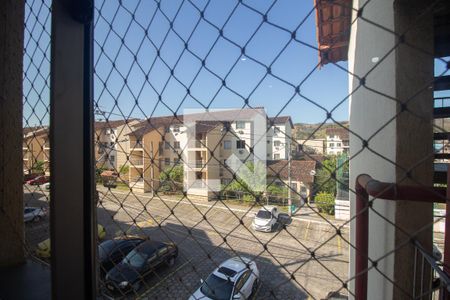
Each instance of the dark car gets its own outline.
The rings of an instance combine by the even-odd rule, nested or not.
[[[125,293],[133,290],[136,291],[140,288],[143,279],[153,273],[157,267],[164,265],[171,266],[175,264],[175,259],[178,255],[178,247],[173,243],[166,243],[155,241],[145,241],[135,248],[118,264],[107,273],[105,280],[107,290],[114,293],[115,292]]]
[[[124,257],[132,250],[141,243],[145,241],[145,239],[138,237],[123,237],[111,240],[107,240],[103,242],[98,246],[98,250],[100,267],[100,271],[101,275],[104,275],[116,265],[121,262]]]

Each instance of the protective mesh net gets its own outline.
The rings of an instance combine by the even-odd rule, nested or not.
[[[357,277],[368,272],[384,279],[398,294],[408,298],[437,297],[437,289],[446,282],[438,272],[430,270],[432,263],[442,266],[442,230],[438,229],[447,214],[439,210],[424,226],[412,232],[395,223],[378,204],[384,200],[372,198],[365,210],[349,217],[349,198],[355,198],[354,182],[349,179],[349,162],[369,152],[402,174],[398,183],[407,182],[428,188],[415,172],[424,163],[447,162],[447,119],[448,97],[445,90],[435,94],[435,114],[427,117],[415,111],[414,102],[425,91],[448,76],[448,58],[437,58],[408,39],[413,25],[398,34],[366,12],[375,7],[374,1],[366,1],[357,9],[348,1],[95,1],[94,60],[95,154],[97,187],[99,198],[97,213],[99,224],[99,295],[122,298],[174,299],[231,298],[233,293],[244,299],[298,299],[354,296],[350,287]],[[50,38],[50,1],[27,1],[24,62],[24,173],[48,174],[48,145]],[[413,48],[420,56],[434,59],[435,76],[421,86],[413,86],[410,99],[396,99],[387,87],[371,84],[372,75],[391,61],[393,53],[400,47]],[[433,124],[435,151],[431,151],[415,164],[407,167],[398,164],[376,146],[377,140],[395,121],[405,116],[424,124]],[[369,257],[369,267],[358,274],[349,273],[349,254],[359,251],[349,237],[350,222],[367,210],[387,227],[402,232],[402,240],[382,254]],[[348,116],[349,98],[360,90],[366,90],[402,108],[367,135],[349,129]],[[346,58],[340,44],[357,24],[391,37],[391,41],[370,63],[370,67],[362,74],[350,69],[346,62],[335,62]],[[420,282],[410,291],[396,282],[386,267],[395,253],[414,253],[414,282]],[[45,216],[26,226],[27,234],[26,248],[34,253],[38,243],[48,237],[48,220]],[[26,205],[46,209],[49,198],[44,185],[24,184]],[[434,227],[435,251],[410,241]],[[417,25],[433,10],[438,10],[445,1],[431,1],[430,6],[415,18]],[[353,143],[364,145],[349,153],[349,135]],[[233,168],[232,155],[241,163]],[[263,144],[263,156],[255,150]],[[319,20],[331,27],[315,25]],[[257,123],[258,115],[263,117],[263,123]],[[318,48],[316,33],[323,47]],[[256,184],[262,177],[264,186]],[[43,258],[46,250],[37,253]]]
[[[50,244],[45,241],[49,238],[49,196],[50,154],[49,131],[50,107],[50,53],[51,25],[51,1],[26,1],[25,6],[24,46],[23,95],[23,163],[24,177],[23,181],[24,199],[25,247],[27,253],[36,258],[42,258],[47,264],[50,256]]]

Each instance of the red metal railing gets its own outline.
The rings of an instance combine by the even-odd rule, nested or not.
[[[432,203],[447,203],[446,210],[446,215],[449,213],[450,205],[449,197],[450,193],[450,189],[430,187],[430,188],[408,185],[402,185],[377,181],[367,174],[362,174],[357,177],[355,189],[356,193],[356,238],[355,245],[356,249],[355,264],[355,296],[356,300],[363,300],[367,299],[367,286],[368,260],[369,209],[369,196],[386,200],[390,200],[394,201],[401,200]],[[448,233],[450,233],[450,218],[446,218],[445,223],[444,252],[444,267],[443,269],[446,274],[450,274],[450,247],[448,247],[449,240]],[[446,290],[442,290],[444,294],[442,299],[448,299],[449,294]],[[450,176],[447,176],[448,185],[450,187]]]

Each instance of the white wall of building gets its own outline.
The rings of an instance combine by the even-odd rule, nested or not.
[[[329,155],[338,155],[343,153],[344,152],[344,148],[343,141],[340,137],[335,135],[333,136],[328,136],[327,134],[326,143],[326,154]]]
[[[358,78],[349,75],[349,93],[356,90],[350,98],[350,129],[366,140],[378,129],[385,126],[369,143],[369,147],[392,161],[396,160],[396,123],[388,121],[396,114],[396,106],[393,101],[372,92],[362,87],[357,89],[359,82]],[[349,71],[362,77],[375,65],[376,58],[381,59],[395,44],[395,39],[393,35],[362,20],[358,20],[352,26],[349,50]],[[362,146],[362,141],[356,136],[350,133],[350,184],[353,190],[355,181],[357,175],[366,173],[379,180],[391,182],[395,182],[395,168],[393,164],[365,149],[357,155]],[[374,259],[381,256],[394,248],[394,231],[391,225],[373,213],[370,213],[369,234],[369,256]],[[395,97],[395,50],[382,62],[366,77],[366,85],[391,96]],[[393,0],[371,1],[364,9],[364,17],[375,23],[391,29],[394,27]],[[370,271],[368,275],[368,299],[392,299],[393,287],[385,278],[376,271]],[[373,208],[392,222],[395,217],[395,204],[387,201],[375,201]],[[394,266],[394,256],[389,256],[378,264],[378,268],[390,278],[393,278]],[[354,250],[350,247],[350,277],[354,276]],[[355,244],[355,225],[354,220],[351,224],[350,237],[351,244]],[[352,216],[355,212],[355,196],[352,192],[350,198]],[[356,10],[366,2],[365,0],[354,0],[353,5]],[[354,288],[354,281],[350,282],[350,288]],[[354,18],[357,12],[353,10]]]

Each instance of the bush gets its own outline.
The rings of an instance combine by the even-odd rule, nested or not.
[[[335,209],[335,199],[333,194],[327,193],[321,192],[323,193],[318,193],[315,198],[315,202],[320,213],[321,211],[330,215],[334,215]]]

